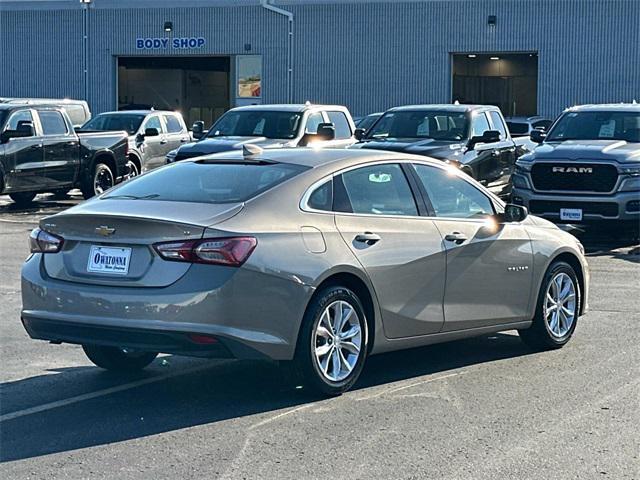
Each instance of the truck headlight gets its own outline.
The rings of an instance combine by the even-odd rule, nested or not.
[[[513,174],[511,178],[514,187],[524,189],[530,189],[530,186],[528,181],[526,177],[521,175],[515,174]]]
[[[524,162],[520,161],[516,161],[515,168],[516,169],[514,169],[516,173],[525,174],[531,171],[532,165],[529,163]]]
[[[623,192],[640,191],[640,176],[634,176],[631,178],[624,179],[618,191]]]
[[[623,167],[620,169],[621,173],[625,175],[629,175],[633,177],[640,176],[640,166],[635,166],[633,167]]]

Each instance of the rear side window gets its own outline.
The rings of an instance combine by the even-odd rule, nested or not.
[[[111,191],[107,198],[119,197],[166,201],[208,203],[220,204],[244,202],[268,190],[309,168],[304,166],[289,164],[255,164],[231,163],[183,162],[156,170],[125,183]]]
[[[182,126],[180,122],[175,116],[171,115],[165,115],[164,117],[168,133],[181,133],[183,130]]]
[[[41,111],[38,112],[44,135],[63,135],[67,133],[67,129],[66,124],[63,117],[61,113],[57,111]]]
[[[319,187],[315,189],[309,197],[307,204],[308,207],[312,209],[326,211],[331,211],[333,204],[333,182],[330,180],[325,183]]]
[[[334,124],[335,130],[335,139],[349,139],[352,135],[351,129],[348,120],[343,112],[327,112],[330,122]]]
[[[417,216],[418,214],[416,203],[407,180],[401,167],[397,164],[381,164],[352,170],[342,174],[342,179],[351,207],[352,212],[362,214]]]
[[[499,113],[495,111],[491,111],[489,112],[495,130],[500,131],[500,139],[506,139],[507,137],[506,129],[503,121]]]

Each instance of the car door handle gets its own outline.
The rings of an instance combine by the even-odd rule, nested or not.
[[[160,144],[163,145],[167,143],[167,140],[165,139],[161,139]]]
[[[189,139],[187,138],[181,138],[180,141],[181,143],[185,143],[189,141]]]
[[[370,232],[365,232],[355,236],[354,240],[358,242],[365,243],[368,245],[372,245],[381,240],[380,236],[374,233]]]
[[[460,244],[467,240],[467,236],[464,234],[460,232],[454,232],[449,234],[448,234],[444,237],[446,241],[455,242],[456,244]]]

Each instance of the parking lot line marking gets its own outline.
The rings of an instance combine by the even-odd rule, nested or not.
[[[395,393],[406,389],[444,379],[462,375],[467,372],[457,372],[433,378],[428,379],[399,387],[384,390],[371,395],[366,396],[362,397],[356,399],[357,401],[370,400],[381,396],[387,394]]]
[[[283,417],[297,412],[310,407],[314,405],[314,403],[311,403],[294,408],[261,421],[254,424],[249,427],[249,431],[260,427],[277,420]]]
[[[168,379],[174,377],[188,374],[214,367],[229,362],[230,360],[213,365],[209,363],[184,370],[174,372],[144,379],[76,396],[72,397],[9,413],[0,416],[0,422],[8,421],[25,416],[46,411],[84,401],[112,394]]]

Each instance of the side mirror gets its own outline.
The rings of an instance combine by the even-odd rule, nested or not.
[[[197,140],[198,140],[204,136],[204,122],[202,121],[195,121],[192,126],[192,130],[193,138]]]
[[[535,143],[539,143],[537,144],[543,143],[546,137],[546,132],[543,130],[535,129],[531,131],[530,136],[530,140]]]
[[[476,144],[481,143],[494,143],[500,141],[500,132],[496,130],[486,130],[483,134],[478,136],[474,136],[470,138],[467,144],[467,148],[470,150],[474,148]]]
[[[4,143],[8,142],[11,138],[22,138],[31,137],[35,135],[35,131],[34,126],[32,121],[23,120],[18,122],[16,130],[5,130],[0,137],[0,141]]]
[[[333,123],[320,123],[318,126],[317,132],[315,135],[318,140],[329,141],[335,139],[335,127]]]
[[[505,223],[520,222],[527,218],[528,214],[528,211],[526,207],[519,205],[511,204],[507,204],[505,207],[504,213],[500,215],[499,219],[501,223]]]
[[[363,139],[366,133],[366,130],[363,128],[356,128],[354,132],[354,136],[356,140],[361,140]]]
[[[152,137],[159,136],[159,132],[157,128],[146,128],[144,133],[144,137]]]

